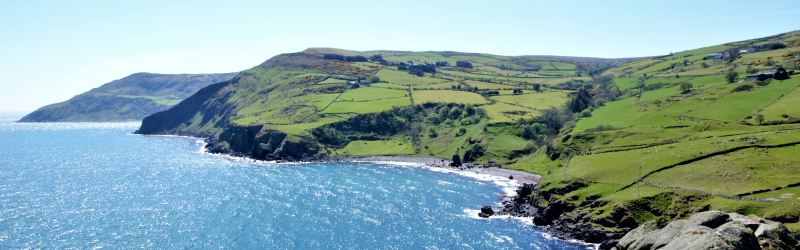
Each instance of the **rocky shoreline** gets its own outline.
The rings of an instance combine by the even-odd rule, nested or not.
[[[574,205],[562,203],[552,203],[545,206],[539,205],[537,199],[539,195],[533,193],[537,191],[535,185],[527,183],[518,188],[515,195],[503,201],[503,207],[499,214],[505,214],[520,217],[527,217],[532,218],[533,224],[552,236],[564,240],[577,240],[588,243],[599,244],[599,249],[609,249],[615,245],[619,239],[623,237],[631,229],[609,230],[596,226],[580,222],[577,218],[573,218],[565,214],[575,209]]]

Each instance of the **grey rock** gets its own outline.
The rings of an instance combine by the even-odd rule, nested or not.
[[[790,231],[782,224],[778,222],[768,221],[770,220],[763,220],[767,223],[760,224],[754,234],[760,240],[766,243],[771,246],[775,246],[779,248],[786,248],[791,247],[797,250],[798,246],[798,241]]]
[[[632,246],[645,236],[645,235],[658,229],[656,221],[648,221],[635,229],[629,232],[623,237],[618,241],[616,248],[622,250],[633,249]]]
[[[731,221],[730,216],[726,213],[719,211],[704,211],[706,212],[701,212],[691,216],[687,222],[687,226],[705,226],[711,228],[716,228],[730,221]]]
[[[760,249],[758,238],[754,235],[752,230],[746,226],[743,222],[737,221],[731,221],[717,228],[716,234],[720,237],[731,246],[735,249]]]
[[[652,250],[659,249],[663,250],[676,249],[762,249],[800,249],[800,243],[790,231],[781,223],[763,219],[753,215],[745,216],[733,213],[729,214],[717,211],[709,211],[693,215],[687,220],[677,220],[670,223],[662,229],[658,229],[655,221],[648,222],[630,232],[621,238],[615,248],[620,250],[645,249]]]

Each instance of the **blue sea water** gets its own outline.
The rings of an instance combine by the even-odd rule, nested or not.
[[[586,245],[548,238],[529,224],[529,219],[510,218],[480,219],[475,215],[482,204],[498,204],[504,187],[494,182],[424,168],[384,163],[272,164],[202,153],[202,142],[187,138],[131,135],[139,123],[14,123],[21,114],[0,114],[0,249],[35,248],[123,249],[136,248],[185,249],[227,248],[232,249],[587,249]]]

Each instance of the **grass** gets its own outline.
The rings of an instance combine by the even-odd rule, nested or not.
[[[715,119],[730,122],[735,122],[741,120],[746,116],[751,115],[756,111],[772,103],[779,97],[798,85],[800,81],[793,79],[780,84],[772,84],[758,88],[752,91],[744,91],[727,94],[712,104],[705,107],[699,108],[687,113],[689,116],[711,119]],[[743,83],[741,84],[735,84],[734,86],[744,85],[750,83]]]
[[[539,115],[539,111],[533,110],[529,108],[520,107],[507,104],[503,103],[494,103],[496,104],[480,106],[487,111],[487,114],[490,118],[490,123],[495,123],[514,122],[522,118],[529,119]]]
[[[512,89],[519,89],[519,87],[517,86],[508,85],[493,83],[482,82],[476,81],[466,80],[465,83],[466,84],[473,87],[477,87],[480,90],[492,90],[507,89],[511,88]]]
[[[783,186],[794,183],[800,182],[800,170],[796,166],[800,165],[800,160],[796,159],[797,149],[793,147],[786,148],[762,149],[749,149],[737,151],[732,153],[700,161],[687,165],[674,168],[662,173],[658,173],[646,179],[656,185],[673,186],[678,186],[702,190],[710,192],[734,195],[764,189],[768,189]],[[682,176],[676,179],[675,176]]]
[[[800,108],[798,108],[800,104],[800,90],[796,89],[795,90],[787,94],[775,103],[768,106],[760,113],[764,116],[766,121],[777,120],[785,120],[781,115],[785,114],[791,117],[800,117]],[[798,80],[794,79],[784,81],[772,81],[770,85],[775,84],[791,84],[791,82],[797,83]]]
[[[389,83],[408,86],[429,84],[433,83],[447,81],[442,79],[427,77],[421,77],[412,75],[405,71],[399,71],[388,69],[382,69],[376,74],[380,79]]]
[[[394,106],[406,106],[411,104],[410,99],[408,98],[389,98],[391,99],[373,100],[374,101],[360,102],[338,101],[333,103],[326,109],[322,113],[357,113],[361,114],[368,113],[373,113],[391,109]]]
[[[548,91],[539,93],[531,91],[525,91],[523,94],[494,96],[490,98],[503,103],[521,106],[536,110],[541,110],[546,109],[552,106],[556,106],[567,101],[568,99],[566,92],[560,91]]]
[[[474,93],[463,91],[439,90],[417,90],[412,92],[413,94],[414,103],[422,104],[423,103],[443,103],[450,102],[454,103],[471,104],[483,104],[487,102],[481,95]]]
[[[349,156],[372,155],[409,155],[414,154],[414,150],[413,143],[406,138],[397,136],[390,140],[378,141],[352,141],[343,148],[333,152],[333,155],[338,156]]]
[[[346,90],[344,94],[341,95],[337,101],[346,101],[350,100],[354,101],[375,100],[398,97],[403,97],[408,95],[408,91],[404,90],[396,90],[386,89],[374,87],[361,87],[359,88]]]

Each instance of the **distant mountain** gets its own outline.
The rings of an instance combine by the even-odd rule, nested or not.
[[[19,122],[95,122],[140,120],[146,116],[169,108],[206,86],[232,78],[238,73],[208,74],[168,74],[136,73],[124,78],[107,83],[99,87],[78,95],[66,101],[45,106],[23,117]]]

